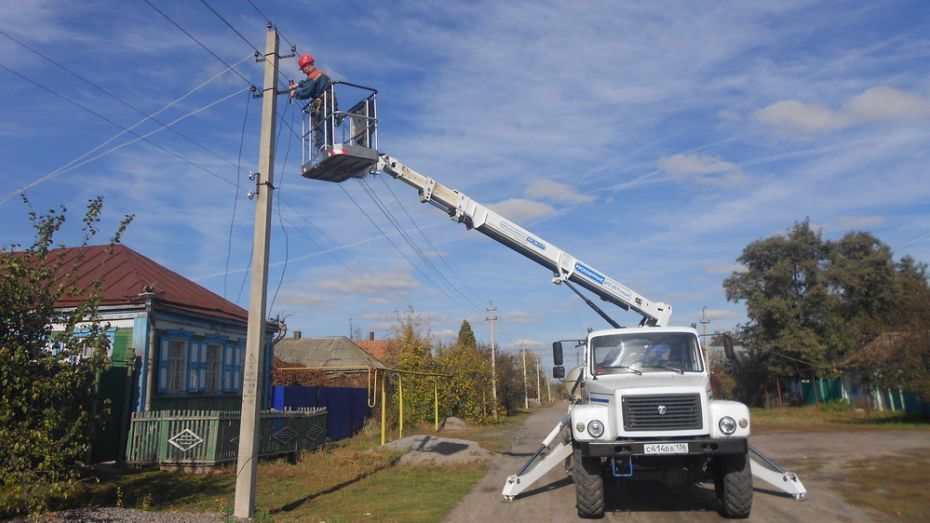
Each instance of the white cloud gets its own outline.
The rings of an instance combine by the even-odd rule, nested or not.
[[[789,135],[797,133],[806,134],[819,134],[833,131],[847,127],[850,123],[849,118],[823,107],[812,104],[807,104],[793,100],[783,100],[770,105],[755,114],[762,121],[776,128],[780,133]]]
[[[523,311],[507,311],[499,314],[499,318],[503,321],[509,323],[517,323],[522,324],[537,323],[541,320],[536,316],[530,313]]]
[[[542,199],[557,203],[574,204],[579,204],[591,202],[596,198],[592,196],[578,193],[575,189],[569,185],[549,180],[532,180],[529,185],[526,192],[527,197],[535,199]]]
[[[887,87],[876,87],[852,98],[847,105],[847,111],[859,121],[865,122],[870,121],[886,121],[890,122],[916,120],[930,116],[930,100],[918,97],[896,89]]]
[[[713,185],[722,185],[740,182],[745,176],[740,167],[732,163],[713,156],[694,154],[675,154],[677,155],[663,157],[658,160],[657,167],[667,173],[674,179],[682,179],[695,180],[702,183]]]
[[[381,294],[387,292],[398,292],[414,290],[420,287],[420,283],[407,272],[395,272],[391,273],[373,273],[363,276],[350,275],[345,277],[328,278],[317,285],[322,290],[356,294]]]
[[[277,301],[282,305],[305,306],[319,307],[322,306],[329,306],[334,302],[332,294],[317,294],[302,292],[284,292],[279,296]]]
[[[705,270],[710,273],[715,274],[722,274],[728,276],[734,272],[746,272],[747,268],[743,265],[739,263],[732,263],[719,262],[715,263],[712,263],[705,265]]]
[[[556,211],[551,205],[541,202],[528,200],[520,198],[511,198],[489,206],[495,211],[511,220],[518,222],[529,222],[554,215]]]
[[[861,216],[859,217],[846,217],[824,224],[821,228],[825,231],[839,231],[862,230],[876,227],[884,223],[884,218],[880,216]]]
[[[731,311],[725,310],[707,309],[703,311],[704,316],[709,320],[733,319],[737,317],[737,314]]]
[[[927,118],[930,114],[930,99],[918,97],[900,90],[888,87],[875,87],[853,97],[839,110],[833,110],[816,104],[806,103],[795,100],[782,100],[770,105],[755,114],[758,119],[772,126],[779,132],[786,135],[799,134],[807,135],[824,134],[854,126],[873,122],[900,123]]]

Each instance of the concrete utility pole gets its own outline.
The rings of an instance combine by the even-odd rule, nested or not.
[[[541,404],[541,393],[540,370],[540,359],[538,355],[536,357],[536,366],[537,388],[537,399]]]
[[[707,326],[711,321],[707,319],[706,312],[706,305],[702,309],[702,318],[700,322],[702,324],[703,330],[702,342],[702,346],[706,347],[709,345],[706,340],[707,334]]]
[[[522,345],[523,367],[523,379],[524,385],[525,405],[525,409],[528,409],[528,397],[526,363],[526,348],[525,344]]]
[[[498,420],[496,382],[496,354],[495,335],[494,322],[498,317],[495,315],[496,309],[491,301],[487,308],[487,319],[490,325],[491,349],[492,384],[493,410],[495,420]]]
[[[266,42],[263,96],[263,109],[260,142],[259,172],[255,173],[257,205],[255,215],[254,250],[248,319],[247,343],[243,373],[241,418],[238,455],[234,515],[238,518],[249,518],[254,511],[255,502],[259,433],[259,419],[261,404],[263,356],[264,351],[267,275],[273,182],[275,124],[276,120],[276,81],[278,69],[278,33],[269,25]]]

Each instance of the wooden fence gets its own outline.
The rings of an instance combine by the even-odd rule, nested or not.
[[[186,410],[165,410],[159,411],[133,413],[130,428],[126,453],[127,463],[133,465],[152,465],[209,466],[236,461],[239,443],[240,413],[236,411]],[[325,408],[279,411],[264,411],[260,413],[259,434],[259,455],[263,457],[290,454],[319,447],[326,440],[327,426],[327,412]]]

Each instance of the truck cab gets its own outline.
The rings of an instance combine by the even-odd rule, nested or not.
[[[747,517],[751,506],[752,480],[747,457],[750,420],[748,408],[741,403],[713,399],[707,367],[696,330],[684,327],[639,327],[593,331],[585,341],[583,366],[572,371],[574,395],[570,416],[573,470],[576,485],[579,515],[598,518],[603,512],[603,482],[605,477],[623,481],[638,479],[658,480],[673,488],[705,480],[713,481],[725,515],[733,517]],[[563,375],[561,342],[553,344],[556,377]]]

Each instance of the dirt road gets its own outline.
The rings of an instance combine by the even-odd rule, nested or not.
[[[903,454],[910,450],[930,448],[930,432],[889,432],[881,431],[864,433],[800,433],[751,437],[751,444],[764,452],[788,470],[812,470],[799,475],[808,491],[808,498],[800,502],[777,494],[760,481],[756,480],[751,520],[763,522],[808,521],[842,521],[853,522],[882,521],[881,516],[849,505],[830,486],[844,480],[843,463],[871,456],[878,457],[884,454]],[[486,477],[448,516],[446,523],[501,522],[508,523],[579,520],[576,513],[574,484],[561,466],[552,470],[530,489],[511,503],[502,502],[501,490],[508,475],[515,474],[567,410],[567,404],[561,403],[534,413],[514,435],[512,452],[499,455]],[[715,521],[720,519],[712,486],[693,486],[682,492],[668,490],[660,483],[634,482],[621,490],[607,481],[607,521]]]

